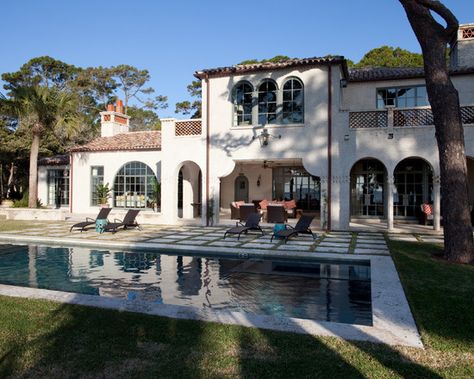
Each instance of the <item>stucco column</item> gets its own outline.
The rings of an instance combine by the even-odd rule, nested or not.
[[[393,202],[394,177],[393,176],[389,176],[387,179],[387,228],[389,231],[393,230],[394,226]]]
[[[434,176],[433,177],[433,229],[439,232],[441,223],[440,222],[441,218],[440,205],[440,176],[436,175]]]

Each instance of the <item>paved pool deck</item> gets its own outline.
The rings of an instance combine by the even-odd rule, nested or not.
[[[265,235],[254,232],[241,236],[240,240],[232,236],[223,239],[228,226],[217,226],[213,227],[144,225],[141,230],[121,230],[115,234],[109,233],[100,234],[91,229],[82,233],[78,231],[69,232],[71,222],[49,222],[37,227],[31,227],[0,234],[0,243],[95,247],[106,248],[112,251],[129,250],[152,251],[175,254],[185,252],[202,255],[227,255],[243,259],[269,257],[309,259],[344,259],[369,261],[371,266],[373,326],[366,326],[302,319],[213,310],[165,304],[154,304],[138,301],[70,293],[50,290],[0,285],[0,295],[45,299],[67,303],[129,311],[169,317],[209,321],[323,336],[331,336],[352,340],[359,340],[417,347],[423,347],[422,343],[387,245],[386,238],[414,242],[442,243],[442,236],[413,234],[388,234],[368,232],[340,232],[318,233],[315,240],[309,235],[302,235],[285,243],[281,240],[271,241],[271,228],[264,228]]]

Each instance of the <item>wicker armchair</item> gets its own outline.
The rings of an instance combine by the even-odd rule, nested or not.
[[[236,219],[236,220],[240,218],[240,212],[238,207],[233,203],[231,203],[230,206],[231,214],[231,218],[232,220]]]
[[[269,204],[267,207],[267,222],[272,223],[285,223],[287,220],[287,212],[283,205],[275,205]]]
[[[253,204],[245,203],[247,204],[240,205],[239,210],[239,218],[240,222],[246,222],[249,215],[257,212],[257,209],[255,205]]]

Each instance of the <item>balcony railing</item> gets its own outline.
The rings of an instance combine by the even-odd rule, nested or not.
[[[394,109],[390,108],[385,110],[354,112],[349,112],[349,128],[374,128],[397,127],[411,127],[428,126],[434,124],[432,111],[430,107],[421,107],[423,108],[403,109]],[[461,106],[461,118],[463,124],[474,124],[474,106]]]
[[[190,136],[201,135],[202,131],[202,127],[201,120],[181,120],[175,122],[175,136]]]

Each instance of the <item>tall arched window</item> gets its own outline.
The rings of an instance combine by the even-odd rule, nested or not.
[[[242,82],[237,84],[234,88],[233,93],[234,115],[234,125],[252,125],[252,117],[253,95],[253,88],[248,82]]]
[[[277,88],[276,83],[270,80],[266,80],[259,86],[258,91],[258,121],[259,125],[270,124],[276,123],[277,101]]]
[[[292,78],[288,80],[284,83],[283,90],[283,103],[282,122],[286,124],[297,123],[304,123],[304,95],[303,84],[297,79]]]
[[[126,163],[117,173],[114,182],[114,207],[133,208],[151,208],[153,199],[153,184],[156,178],[151,168],[142,162],[134,161]]]

